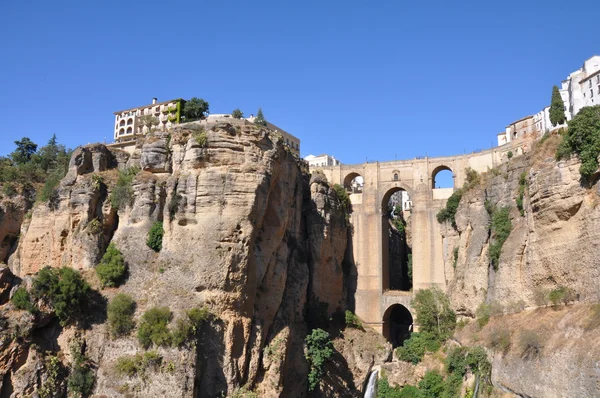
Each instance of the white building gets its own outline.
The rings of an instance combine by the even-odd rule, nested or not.
[[[550,121],[549,113],[550,107],[548,106],[544,108],[544,109],[533,116],[534,131],[538,132],[538,137],[540,137],[552,129],[552,125]]]
[[[600,104],[600,56],[595,55],[584,62],[583,67],[571,73],[562,83],[561,96],[565,105],[565,113],[567,120],[571,120],[583,107],[598,105]]]
[[[326,154],[322,154],[317,156],[310,154],[303,159],[308,162],[309,167],[317,167],[332,166],[341,165],[340,161],[336,159],[332,156]]]
[[[393,209],[396,205],[400,205],[403,211],[409,211],[412,205],[410,198],[407,191],[402,190],[396,192],[392,194],[388,203]]]
[[[137,134],[144,134],[154,128],[159,129],[167,129],[180,122],[183,105],[185,101],[181,99],[177,99],[161,102],[157,102],[157,98],[153,98],[152,104],[120,111],[114,113],[115,117],[114,137],[115,141],[120,142],[134,139]]]

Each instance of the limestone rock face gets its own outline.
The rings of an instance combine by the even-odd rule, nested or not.
[[[0,198],[0,263],[6,262],[12,250],[14,250],[19,238],[21,226],[25,219],[26,212],[33,206],[33,201],[28,193],[25,193],[11,198]]]
[[[309,295],[328,304],[330,312],[345,308],[342,264],[346,248],[347,230],[344,213],[335,194],[324,184],[310,184],[303,165],[285,150],[277,135],[244,121],[216,120],[169,133],[156,133],[139,141],[131,155],[99,145],[81,147],[74,152],[67,175],[60,185],[54,203],[36,205],[29,227],[22,229],[19,246],[9,260],[10,269],[20,278],[34,273],[44,266],[67,266],[80,269],[93,280],[95,273],[86,270],[95,267],[110,241],[123,253],[128,266],[128,281],[117,290],[132,296],[137,302],[136,318],[152,306],[166,306],[174,313],[173,324],[192,307],[207,306],[217,317],[201,331],[202,337],[194,348],[157,348],[171,371],[129,378],[115,375],[114,369],[118,358],[144,351],[133,337],[110,340],[103,323],[81,332],[90,358],[97,366],[96,396],[117,396],[127,389],[134,396],[162,396],[209,397],[232,394],[244,386],[249,386],[265,396],[305,396],[308,368],[302,344],[306,335],[305,306]],[[112,208],[110,198],[119,172],[132,167],[141,168],[131,183],[132,204],[117,210]],[[158,221],[163,222],[164,234],[161,249],[157,254],[146,245],[149,229]],[[102,291],[110,299],[116,292],[110,289]],[[197,138],[200,131],[206,135],[206,144]],[[66,341],[70,338],[63,332],[57,339]]]
[[[483,176],[483,183],[464,194],[456,215],[457,231],[446,225],[443,239],[449,253],[446,258],[447,290],[453,306],[459,315],[473,318],[478,306],[484,302],[498,304],[505,314],[541,306],[540,298],[557,288],[569,288],[575,293],[573,300],[581,302],[600,302],[600,267],[600,251],[596,243],[600,237],[600,215],[598,185],[586,188],[580,181],[579,168],[580,164],[576,158],[566,161],[555,162],[551,155],[543,157],[535,153],[517,157]],[[519,358],[494,356],[495,377],[500,385],[523,396],[584,396],[569,387],[570,382],[564,376],[578,378],[571,372],[576,362],[581,367],[594,343],[588,343],[585,350],[570,350],[544,351],[534,365]],[[502,248],[497,271],[490,265],[489,252],[494,236],[490,231],[491,217],[485,207],[509,207],[512,230]],[[520,182],[525,181],[522,216],[516,205]],[[458,257],[454,268],[451,250],[458,247]],[[535,326],[536,322],[533,317],[527,327]],[[550,382],[548,377],[556,377],[559,383]],[[550,383],[552,388],[540,388]]]

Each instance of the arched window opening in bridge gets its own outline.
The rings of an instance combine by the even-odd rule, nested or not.
[[[392,345],[395,348],[402,345],[403,342],[409,338],[413,330],[413,318],[409,310],[404,306],[400,304],[394,304],[388,308],[384,314],[383,321],[383,335]]]
[[[349,173],[344,179],[344,187],[346,191],[352,194],[357,193],[363,193],[364,180],[362,176],[357,173]]]
[[[454,188],[454,182],[453,173],[451,169],[446,166],[440,166],[435,168],[432,174],[432,189]]]
[[[412,287],[412,250],[409,244],[410,240],[411,210],[411,200],[406,190],[396,187],[386,193],[382,205],[382,273],[383,291],[391,290],[394,291],[409,291]]]
[[[394,178],[393,176],[394,181],[398,181],[398,173],[394,173]]]

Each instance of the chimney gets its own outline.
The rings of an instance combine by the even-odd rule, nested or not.
[[[157,100],[157,98],[153,98],[152,100],[152,104],[156,104]]]

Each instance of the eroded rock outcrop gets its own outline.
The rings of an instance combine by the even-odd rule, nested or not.
[[[218,318],[202,331],[202,341],[193,349],[159,348],[164,363],[169,365],[169,372],[160,372],[149,378],[117,376],[114,370],[118,358],[143,351],[134,337],[110,339],[103,324],[94,324],[80,336],[86,341],[87,353],[97,370],[95,393],[100,396],[118,396],[127,391],[134,396],[163,396],[166,390],[171,396],[210,397],[231,393],[245,385],[267,396],[305,396],[308,365],[304,358],[303,343],[307,330],[304,312],[308,297],[328,304],[330,313],[345,308],[342,264],[346,248],[347,230],[345,215],[336,195],[325,183],[311,183],[303,167],[280,143],[278,136],[245,121],[217,120],[170,133],[155,133],[138,142],[132,155],[98,145],[82,147],[74,152],[67,175],[60,184],[56,201],[34,207],[30,224],[21,229],[21,242],[9,261],[10,269],[19,277],[34,274],[47,264],[53,267],[66,266],[80,269],[93,281],[93,270],[110,241],[123,252],[129,270],[128,280],[118,291],[130,294],[137,302],[136,318],[152,306],[167,306],[174,312],[174,322],[191,307],[208,306]],[[132,203],[116,211],[110,200],[120,170],[124,171],[133,167],[141,169],[131,183]],[[148,231],[156,221],[162,221],[165,231],[160,252],[156,253],[146,246]],[[18,367],[28,374],[33,362],[28,359]],[[117,291],[105,290],[109,300]]]

